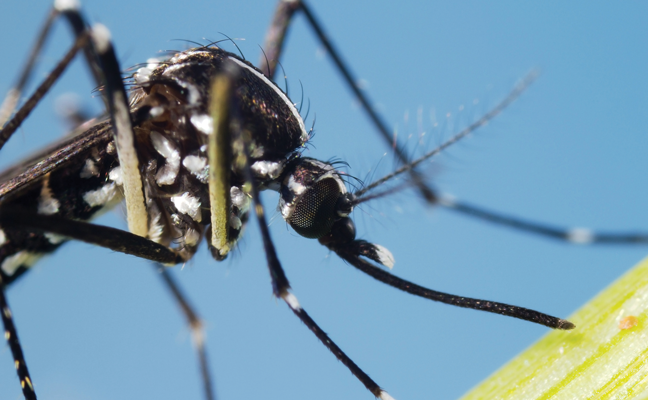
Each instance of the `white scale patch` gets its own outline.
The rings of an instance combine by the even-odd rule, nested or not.
[[[191,123],[193,124],[196,129],[205,134],[209,135],[213,133],[213,118],[206,114],[199,114],[197,115],[192,115],[190,118]]]
[[[200,201],[195,197],[191,196],[188,192],[186,192],[179,196],[173,196],[170,198],[172,202],[178,211],[191,217],[194,221],[199,222],[202,220],[201,205]]]
[[[292,293],[288,292],[283,298],[290,307],[292,309],[298,311],[302,309],[302,308],[297,298]]]
[[[207,164],[207,159],[203,157],[195,156],[191,155],[184,158],[182,162],[183,166],[202,183],[208,183],[208,178],[209,167]]]
[[[238,216],[234,215],[230,215],[229,219],[229,223],[230,227],[236,230],[239,230],[242,226],[242,222],[240,218]]]
[[[196,230],[192,229],[188,229],[185,234],[184,237],[184,241],[186,245],[194,247],[197,245],[200,239],[200,235]]]
[[[92,28],[92,39],[98,52],[101,53],[106,53],[111,45],[111,37],[110,32],[106,26],[102,24],[96,23]]]
[[[294,195],[293,201],[289,204],[285,202],[284,198],[280,196],[279,209],[283,218],[288,221],[294,211],[296,202],[305,191],[313,186],[308,187],[297,181],[295,179],[294,175],[290,174],[287,179],[284,179],[284,183]],[[332,178],[337,182],[340,189],[340,194],[348,193],[343,181],[339,177],[335,169],[329,164],[316,160],[308,160],[310,164],[314,165],[323,170],[317,179],[318,182],[324,179]]]
[[[154,118],[160,117],[164,112],[164,108],[160,106],[156,106],[156,107],[151,108],[149,112],[149,115]]]
[[[161,241],[164,230],[164,226],[161,222],[162,215],[158,208],[152,202],[147,209],[149,209],[150,223],[147,238],[154,242],[158,243]]]
[[[383,246],[374,244],[374,248],[375,248],[378,259],[381,264],[390,269],[392,269],[394,265],[395,261],[395,260],[391,252]]]
[[[380,392],[379,399],[382,400],[395,400],[392,396],[387,393],[387,392],[383,390]]]
[[[70,10],[77,10],[81,7],[80,6],[79,2],[76,0],[55,0],[54,4],[54,8],[58,11],[60,12],[64,12]]]
[[[153,145],[156,151],[166,159],[165,165],[159,169],[156,175],[156,181],[160,186],[173,184],[179,172],[180,160],[180,153],[174,144],[160,133],[151,130],[150,137]]]
[[[446,207],[452,208],[456,207],[456,198],[452,195],[444,193],[438,195],[438,199],[439,203],[440,204]]]
[[[41,255],[28,252],[29,251],[22,251],[13,255],[6,257],[1,266],[0,267],[4,273],[8,276],[12,276],[20,266],[30,267],[35,264],[38,259],[41,258]]]
[[[38,202],[38,214],[49,215],[56,214],[59,210],[60,206],[60,202],[55,198],[54,198],[51,190],[49,186],[49,175],[43,182],[41,189],[40,196]]]
[[[110,171],[108,175],[109,179],[119,186],[123,185],[123,180],[121,167],[117,166]]]
[[[249,208],[250,203],[250,199],[239,187],[233,186],[230,190],[230,194],[232,205],[236,206],[242,213],[246,212]]]
[[[47,238],[50,243],[55,245],[61,243],[67,239],[63,236],[53,233],[46,232],[46,233],[42,234]]]
[[[141,84],[149,81],[150,77],[151,73],[152,75],[153,70],[146,67],[142,67],[137,70],[137,71],[133,76],[134,79],[136,83]]]
[[[271,161],[258,161],[253,163],[251,167],[252,170],[258,178],[263,179],[275,179],[279,177],[283,170],[285,162],[283,161],[279,161],[275,162]]]
[[[567,240],[573,243],[578,244],[586,244],[591,243],[594,239],[594,235],[592,231],[586,228],[573,228],[567,232]]]
[[[91,207],[100,206],[104,206],[114,198],[116,193],[116,187],[115,183],[109,183],[96,190],[90,191],[84,194],[83,197],[84,201]]]
[[[198,104],[201,98],[200,93],[196,86],[189,83],[185,82],[181,86],[188,91],[187,101],[188,99],[189,104],[194,105]],[[179,70],[187,66],[191,65],[191,63],[181,63],[177,64],[167,67],[161,75],[171,75],[174,71]],[[170,60],[173,61],[173,59]]]
[[[143,83],[148,82],[152,73],[160,64],[161,60],[157,58],[148,58],[146,67],[139,68],[133,76],[135,82],[139,84]]]
[[[90,159],[87,159],[81,171],[80,176],[82,178],[100,177],[99,176],[99,171],[97,166],[94,160]]]

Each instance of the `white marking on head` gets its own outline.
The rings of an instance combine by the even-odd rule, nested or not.
[[[146,67],[142,67],[137,70],[137,71],[133,76],[135,82],[139,84],[143,83],[148,82],[153,71],[152,69]]]
[[[82,178],[100,177],[99,176],[100,174],[96,164],[93,159],[87,159],[81,171],[80,176]]]
[[[55,0],[54,3],[54,7],[57,11],[62,12],[68,11],[79,10],[80,8],[80,4],[78,0]]]
[[[308,140],[309,136],[305,128],[304,123],[298,111],[295,106],[287,96],[286,94],[282,92],[279,88],[264,75],[259,72],[245,63],[238,59],[230,56],[229,59],[233,61],[241,67],[251,72],[264,82],[267,85],[274,90],[285,103],[291,111],[293,115],[296,119],[299,125],[302,132],[301,137],[303,144]]]
[[[595,235],[590,229],[584,228],[572,228],[567,233],[567,240],[573,243],[578,244],[586,244],[591,243],[594,239]]]
[[[0,229],[0,246],[2,246],[8,242],[8,240],[5,232],[3,231],[5,230]]]
[[[41,256],[41,254],[37,254],[31,253],[27,251],[21,251],[17,253],[7,257],[3,261],[0,267],[7,276],[12,276],[16,271],[19,267],[23,266],[28,268],[35,264],[35,263]]]
[[[184,158],[182,162],[183,166],[202,183],[208,183],[208,178],[209,167],[207,164],[207,159],[203,157],[195,156],[191,155]]]
[[[151,130],[150,135],[151,141],[156,151],[166,159],[166,163],[158,171],[156,175],[156,181],[160,186],[165,185],[170,185],[174,183],[179,171],[180,161],[180,154],[174,143],[173,143],[160,133]]]
[[[190,116],[190,121],[194,126],[197,130],[207,135],[213,134],[213,119],[210,115],[204,114],[198,114]]]
[[[92,39],[98,52],[101,53],[106,53],[110,47],[111,33],[105,25],[97,23],[92,27]]]
[[[297,298],[292,293],[288,292],[283,296],[284,301],[288,304],[290,308],[296,311],[300,311],[302,308]]]
[[[395,261],[393,256],[391,252],[383,246],[374,244],[375,251],[378,257],[378,261],[387,268],[392,269],[394,265]]]
[[[173,196],[170,198],[172,202],[178,211],[191,217],[195,222],[201,222],[202,218],[201,207],[200,209],[201,204],[199,200],[195,197],[191,195],[187,192],[186,192],[179,196]]]
[[[49,176],[43,180],[41,189],[40,196],[38,200],[38,214],[50,215],[54,214],[58,212],[60,207],[60,203],[57,199],[53,197],[53,194],[49,186]]]
[[[199,91],[195,85],[191,84],[187,84],[186,89],[188,89],[189,93],[190,94],[186,97],[190,105],[197,105],[201,98],[200,92]]]
[[[116,194],[116,188],[115,183],[109,183],[104,185],[100,188],[96,190],[89,191],[83,195],[83,200],[91,207],[100,206],[104,206],[114,198]]]

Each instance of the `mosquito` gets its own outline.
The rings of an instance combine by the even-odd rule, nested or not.
[[[252,230],[251,228],[250,230]],[[301,296],[300,297],[301,299]]]

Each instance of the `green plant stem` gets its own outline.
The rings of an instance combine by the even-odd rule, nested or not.
[[[487,399],[491,400],[502,399],[648,399],[648,261],[648,257],[586,304],[568,319],[577,326],[572,331],[552,331],[465,395],[461,400]],[[629,323],[622,327],[621,321]]]

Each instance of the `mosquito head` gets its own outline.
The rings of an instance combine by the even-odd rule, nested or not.
[[[297,233],[308,238],[320,238],[330,233],[335,222],[341,219],[348,219],[348,215],[352,212],[355,200],[354,195],[348,192],[339,172],[330,164],[309,158],[296,158],[286,167],[281,183],[279,208],[283,217]]]

